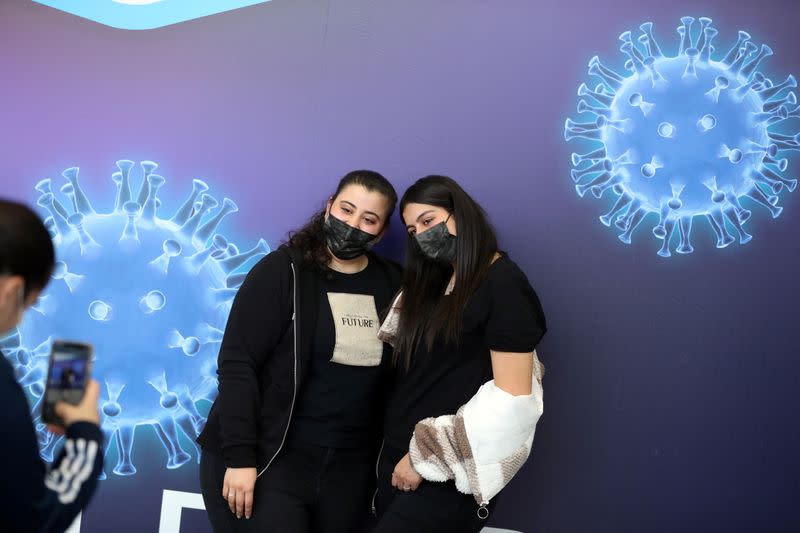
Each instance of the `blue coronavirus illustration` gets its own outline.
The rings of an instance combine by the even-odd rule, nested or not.
[[[798,180],[786,177],[789,151],[800,151],[800,133],[786,129],[791,119],[800,117],[795,93],[796,79],[791,74],[781,83],[774,83],[758,69],[764,59],[773,53],[768,45],[756,46],[747,32],[739,31],[738,39],[722,58],[714,59],[716,30],[710,18],[683,17],[677,31],[681,41],[676,56],[665,55],[655,38],[651,21],[641,25],[638,37],[627,31],[620,35],[621,50],[627,57],[624,76],[594,57],[588,63],[588,73],[599,81],[592,89],[584,83],[578,88],[580,120],[566,119],[565,140],[578,139],[585,147],[584,153],[572,153],[572,176],[579,197],[589,192],[599,199],[608,190],[616,194],[616,202],[600,219],[605,226],[617,226],[621,242],[630,243],[633,232],[651,212],[659,217],[652,231],[662,242],[657,254],[669,258],[673,233],[677,226],[675,251],[682,254],[692,253],[691,233],[694,217],[704,215],[716,235],[716,247],[725,248],[737,240],[743,245],[753,238],[744,228],[751,215],[749,205],[761,204],[775,218],[781,214],[778,193],[795,190]]]
[[[77,166],[63,170],[65,181],[60,187],[49,178],[37,183],[38,200],[54,243],[57,262],[49,284],[18,328],[0,340],[0,347],[15,369],[19,381],[29,394],[43,458],[50,461],[60,438],[48,432],[40,419],[40,407],[52,339],[86,340],[94,345],[93,376],[102,384],[101,406],[102,428],[109,448],[116,448],[117,462],[112,471],[118,475],[131,475],[137,472],[131,456],[137,427],[151,426],[167,452],[166,468],[177,468],[192,458],[180,443],[179,431],[192,443],[205,424],[201,402],[212,402],[217,392],[216,358],[232,300],[252,262],[270,250],[263,238],[250,250],[242,251],[217,231],[224,217],[239,210],[231,199],[216,200],[203,180],[195,179],[189,196],[171,216],[163,216],[158,193],[166,180],[156,173],[156,162],[120,160],[112,177],[117,189],[112,206],[100,213],[79,185]],[[132,195],[133,180],[141,181],[137,196]]]

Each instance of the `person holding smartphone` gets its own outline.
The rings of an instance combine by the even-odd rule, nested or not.
[[[63,427],[50,426],[50,430],[66,436],[64,447],[49,469],[41,460],[34,425],[24,391],[15,379],[13,368],[6,358],[15,356],[13,348],[5,348],[0,363],[0,465],[4,480],[0,485],[0,531],[51,532],[65,531],[92,497],[103,465],[102,434],[100,430],[98,405],[99,385],[94,379],[88,383],[82,400],[77,406],[61,402],[56,404],[55,413],[64,423]],[[47,230],[38,216],[28,208],[18,203],[0,199],[0,342],[20,322],[25,308],[33,304],[48,282],[55,263],[53,246]]]
[[[198,441],[203,448],[200,469],[201,487],[209,518],[216,532],[355,533],[367,518],[375,482],[374,463],[380,443],[380,417],[390,372],[388,348],[377,337],[380,312],[388,307],[401,281],[400,267],[370,251],[385,232],[397,200],[395,189],[384,177],[374,171],[358,170],[345,175],[323,209],[317,212],[305,226],[290,234],[288,242],[256,264],[248,274],[233,303],[218,358],[219,393]]]

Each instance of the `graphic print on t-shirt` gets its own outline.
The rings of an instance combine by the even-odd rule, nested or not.
[[[332,362],[353,366],[379,366],[382,357],[383,344],[377,337],[379,322],[373,295],[328,292],[328,298],[335,327],[335,341]]]

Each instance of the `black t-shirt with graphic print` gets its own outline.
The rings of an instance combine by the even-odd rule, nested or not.
[[[296,401],[288,438],[290,444],[345,448],[365,447],[374,445],[377,419],[382,409],[382,389],[386,384],[381,366],[382,359],[390,357],[389,348],[377,338],[380,314],[388,307],[398,287],[390,286],[375,264],[370,263],[360,273],[348,274],[332,271],[327,276],[320,274],[320,285],[317,322],[312,345],[312,355],[306,378]]]
[[[457,346],[440,341],[435,342],[432,350],[428,350],[423,342],[414,356],[407,373],[401,365],[396,371],[394,387],[388,405],[384,425],[384,432],[387,443],[394,449],[407,450],[415,425],[424,418],[453,414],[475,394],[481,385],[492,379],[492,371],[490,350],[523,353],[533,351],[546,331],[545,317],[538,298],[525,275],[507,255],[503,254],[490,268],[486,277],[470,299],[463,313],[462,328]]]

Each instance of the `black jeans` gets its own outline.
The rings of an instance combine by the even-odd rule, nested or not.
[[[372,533],[399,533],[403,532],[426,533],[466,533],[479,532],[487,522],[478,517],[478,505],[472,495],[463,494],[457,490],[453,481],[445,482],[433,482],[423,481],[415,491],[406,492],[395,489],[391,486],[391,475],[394,468],[407,451],[395,449],[385,443],[378,465],[378,490],[375,501],[378,522]],[[489,506],[490,514],[494,507],[494,499]]]
[[[366,450],[356,449],[338,449],[308,446],[294,446],[283,450],[267,471],[258,478],[255,485],[253,513],[250,519],[237,519],[222,496],[222,487],[226,468],[222,457],[207,451],[203,452],[200,465],[200,474],[203,499],[213,528],[216,533],[236,532],[283,533],[352,533],[360,531],[369,517],[370,502],[374,486],[374,471],[373,454]]]

